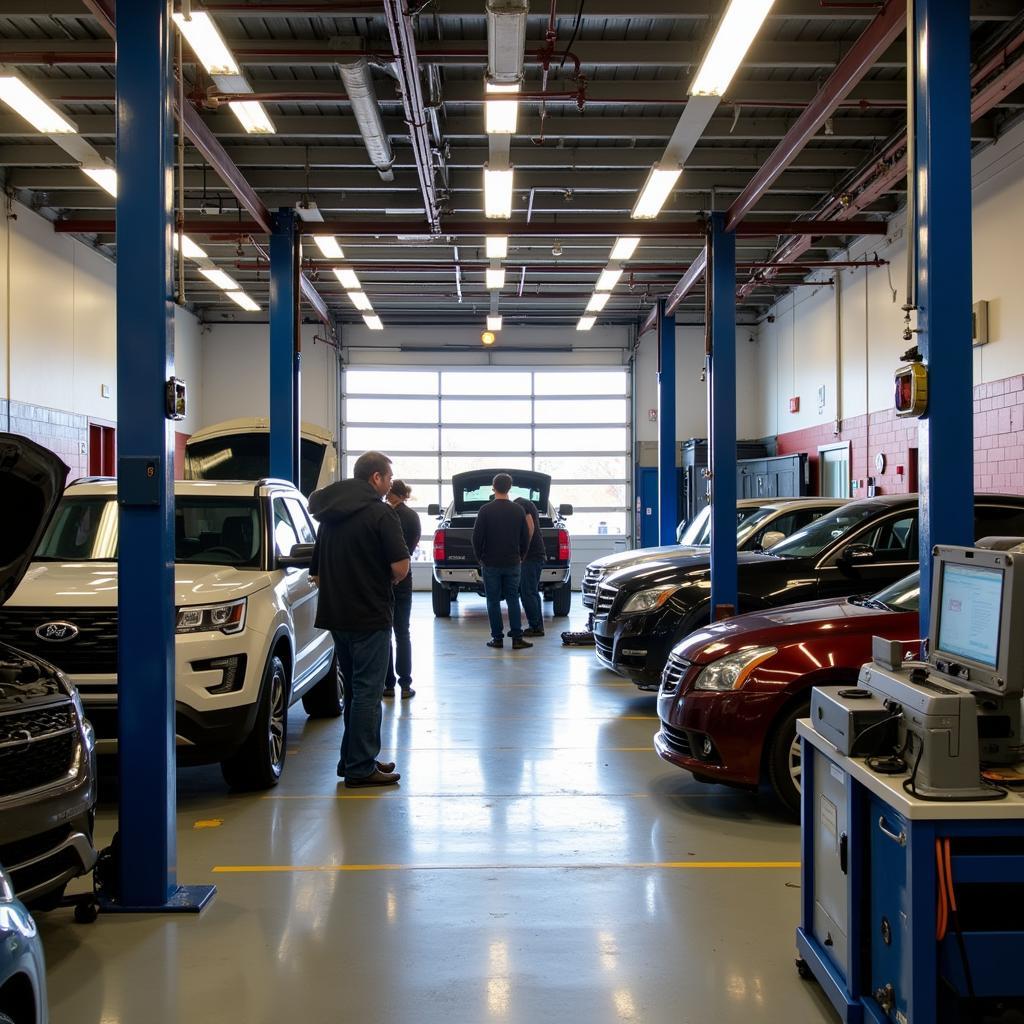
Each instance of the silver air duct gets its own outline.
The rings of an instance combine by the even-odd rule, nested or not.
[[[364,57],[338,66],[367,151],[382,180],[391,182],[394,178],[393,169],[394,157],[388,136],[384,128],[369,62]]]

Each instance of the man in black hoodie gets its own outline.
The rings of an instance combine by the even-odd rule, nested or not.
[[[338,771],[348,788],[391,785],[400,781],[394,763],[380,763],[381,702],[390,654],[394,602],[393,587],[407,576],[411,561],[396,512],[382,500],[389,491],[393,476],[389,457],[373,450],[358,457],[352,477],[312,493],[308,507],[320,524],[309,574],[320,587],[315,626],[332,631],[340,667],[345,680],[344,729]]]

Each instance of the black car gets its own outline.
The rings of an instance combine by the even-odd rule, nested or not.
[[[69,880],[92,869],[96,859],[93,837],[94,812],[97,796],[94,737],[76,690],[57,668],[45,660],[0,642],[0,861],[12,882],[15,894],[28,905],[44,909],[58,903]],[[22,579],[63,492],[68,468],[55,454],[23,437],[0,433],[0,489],[5,505],[5,524],[0,541],[0,605],[7,601]],[[52,629],[64,628],[64,623],[49,623]]]
[[[777,544],[768,553],[738,553],[738,612],[748,612],[815,599],[875,592],[918,568],[918,497],[913,494],[881,496],[848,503]],[[611,575],[600,584],[595,602],[593,626],[596,656],[604,666],[633,681],[642,689],[657,690],[663,668],[673,645],[710,621],[710,555],[702,554],[668,560]],[[1024,496],[986,494],[975,496],[975,536],[1020,535],[1024,527]]]

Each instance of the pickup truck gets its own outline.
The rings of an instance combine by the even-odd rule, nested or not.
[[[544,600],[552,600],[555,616],[568,616],[571,603],[570,561],[571,545],[564,518],[572,514],[572,505],[551,506],[549,497],[551,477],[539,472],[496,468],[476,470],[453,475],[453,502],[442,512],[438,504],[428,505],[428,515],[438,516],[439,522],[433,541],[432,603],[435,617],[451,616],[451,604],[459,592],[484,593],[482,577],[472,547],[473,528],[478,510],[492,498],[492,480],[497,473],[506,472],[514,478],[510,498],[526,497],[538,508],[542,535],[546,551],[546,560],[541,572],[541,589]]]

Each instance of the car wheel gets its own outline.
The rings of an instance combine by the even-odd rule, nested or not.
[[[780,720],[773,732],[767,756],[768,777],[773,790],[788,814],[799,818],[802,769],[802,754],[801,745],[796,733],[796,720],[809,715],[809,703],[801,703],[788,711]]]
[[[446,586],[439,583],[436,579],[432,579],[432,599],[433,611],[436,617],[451,617],[451,603],[452,599],[451,590]]]
[[[342,716],[344,704],[344,682],[336,654],[332,659],[331,665],[326,675],[318,682],[302,698],[303,707],[309,716],[315,718],[336,718]]]
[[[565,617],[569,615],[571,606],[572,591],[570,583],[567,583],[554,590],[553,597],[553,614],[557,617]]]
[[[288,679],[282,660],[274,654],[268,662],[253,730],[235,754],[223,761],[221,767],[224,778],[233,789],[266,789],[277,785],[282,774],[286,755],[288,698]]]

